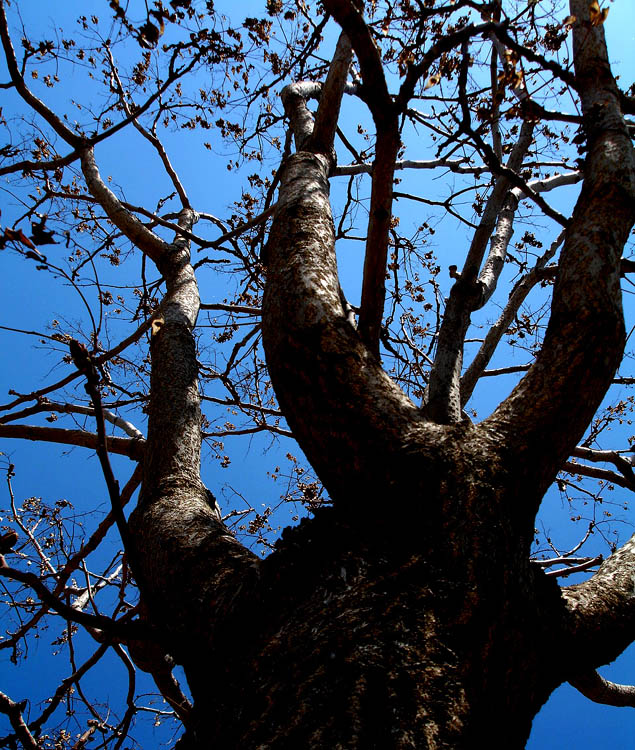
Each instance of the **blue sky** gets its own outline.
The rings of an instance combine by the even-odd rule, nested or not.
[[[78,509],[108,506],[95,458],[78,449],[68,450],[36,444],[0,442],[0,472],[10,459],[16,466],[14,489],[17,499],[39,494],[52,500],[68,497]],[[566,685],[557,690],[536,719],[529,745],[530,750],[561,750],[609,747],[616,750],[632,747],[635,730],[635,711],[594,705]],[[53,282],[48,274],[40,273],[21,259],[4,252],[0,257],[0,298],[4,310],[0,324],[31,330],[43,330],[53,317],[79,322],[86,315],[72,290]],[[272,446],[270,439],[256,436],[250,440],[228,439],[225,444],[233,463],[225,470],[213,461],[204,462],[204,479],[226,506],[239,502],[241,493],[258,507],[276,502],[281,489],[265,478],[277,455],[284,467],[286,451],[299,452],[284,438]],[[240,195],[241,175],[214,171],[211,156],[208,164],[201,159],[197,142],[203,135],[181,131],[169,140],[171,156],[197,208],[223,216],[229,203]],[[0,401],[5,401],[8,387],[28,391],[64,376],[69,370],[56,357],[37,350],[35,338],[0,331],[0,345],[5,353],[0,371]],[[144,141],[134,140],[134,154],[122,159],[123,140],[103,145],[97,154],[102,165],[124,189],[131,203],[152,205],[146,198],[155,178],[161,179],[159,169],[147,171],[152,157]],[[28,695],[35,701],[40,688],[43,696],[55,676],[60,676],[59,658],[50,656],[50,636],[34,646],[25,667],[17,669],[4,662],[5,652],[0,652],[2,667],[0,686],[18,700]],[[630,0],[612,1],[606,27],[612,61],[620,74],[625,88],[632,82],[632,52],[635,47],[635,4]],[[19,5],[26,24],[34,21],[48,26],[60,24],[101,4],[73,1],[54,6],[44,0],[27,0]],[[635,683],[635,647],[631,648],[614,664],[601,670],[602,674],[617,681]],[[112,661],[97,679],[103,680],[105,697],[120,690],[124,676],[118,663]],[[231,3],[225,0],[214,3],[218,9],[245,16],[261,14],[264,2]],[[545,503],[543,518],[547,526],[560,525],[567,514],[555,493]],[[500,386],[488,383],[477,396],[480,416],[488,411],[500,396]],[[359,279],[355,272],[362,260],[359,249],[352,249],[344,265],[351,296]],[[10,223],[18,212],[13,196],[4,191],[0,194],[1,224]],[[202,272],[200,289],[205,302],[220,301],[225,294]],[[53,107],[57,97],[64,98],[75,84],[72,79],[63,81],[61,88],[45,93]],[[132,468],[128,459],[115,459],[115,466],[122,484]],[[457,243],[456,235],[440,233],[434,238],[438,248]],[[73,93],[76,98],[90,101],[91,93],[77,86]],[[622,447],[630,428],[624,425],[624,434],[614,433],[617,448]],[[2,105],[6,117],[14,101],[8,92]],[[117,321],[112,320],[113,340],[117,340]],[[577,532],[564,529],[574,539]],[[145,746],[155,741],[147,736]],[[3,496],[0,508],[7,507]],[[450,281],[444,277],[447,292]],[[123,139],[133,138],[127,131]]]

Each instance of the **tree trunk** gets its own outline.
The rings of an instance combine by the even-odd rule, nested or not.
[[[500,539],[463,540],[458,528],[445,537],[404,519],[404,528],[385,528],[383,519],[372,528],[353,528],[332,508],[287,533],[279,549],[263,562],[257,583],[237,601],[230,617],[214,628],[213,646],[207,657],[195,652],[186,668],[194,694],[197,716],[195,728],[189,735],[197,748],[412,748],[472,748],[481,745],[522,749],[528,737],[533,716],[566,674],[565,649],[557,637],[561,607],[558,587],[529,566],[526,555],[507,549],[515,564],[513,571],[499,559]],[[454,503],[456,496],[447,495],[445,502]]]

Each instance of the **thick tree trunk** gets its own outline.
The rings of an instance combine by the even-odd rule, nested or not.
[[[200,652],[187,668],[195,699],[197,722],[191,735],[197,748],[382,748],[473,748],[485,743],[488,747],[523,748],[535,713],[565,674],[565,650],[556,637],[560,604],[558,589],[518,557],[514,575],[485,546],[480,561],[422,529],[383,528],[360,530],[350,526],[333,510],[326,510],[287,535],[280,549],[263,563],[258,583],[236,606],[232,617],[215,628],[214,647],[204,661]]]

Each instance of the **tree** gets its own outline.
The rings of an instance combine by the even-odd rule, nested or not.
[[[53,42],[19,29],[16,8],[2,0],[0,28],[13,111],[2,115],[8,138],[1,169],[13,197],[1,244],[23,265],[73,289],[86,307],[87,334],[68,318],[35,335],[71,368],[63,379],[12,397],[0,419],[0,437],[81,446],[97,453],[112,507],[83,537],[64,504],[33,498],[19,506],[11,490],[15,464],[6,462],[11,511],[2,541],[4,592],[12,629],[2,644],[18,662],[29,639],[64,622],[57,644],[70,653],[73,670],[39,711],[3,694],[0,706],[12,725],[4,745],[81,747],[101,736],[105,746],[122,747],[135,715],[135,667],[148,673],[185,729],[179,747],[460,748],[491,741],[493,715],[500,747],[524,747],[535,714],[557,685],[568,680],[592,699],[633,705],[632,689],[607,683],[594,672],[632,642],[635,536],[602,563],[590,556],[576,562],[594,574],[562,589],[531,556],[539,505],[554,481],[564,493],[587,478],[633,490],[632,464],[622,453],[599,448],[628,403],[597,414],[623,357],[626,339],[619,280],[633,269],[623,254],[634,220],[633,93],[620,91],[609,65],[604,33],[608,9],[588,0],[571,0],[568,11],[549,3],[460,0],[453,2],[267,2],[267,14],[233,25],[209,3],[176,0],[150,8],[112,1]],[[296,457],[289,497],[303,500],[311,513],[260,559],[200,477],[202,440],[226,463],[223,440],[240,433],[293,437],[320,481]],[[202,129],[235,144],[228,167],[244,180],[231,217],[221,221],[195,204],[168,157],[168,148]],[[104,177],[97,157],[137,136],[152,149],[171,184],[168,191],[139,163],[154,208],[140,207]],[[466,248],[449,248],[451,291],[444,301],[437,262],[426,246],[435,227],[429,218],[410,233],[399,224],[399,205],[411,200],[471,231]],[[123,717],[114,721],[82,692],[83,679],[108,652],[122,661],[131,677]],[[473,391],[500,350],[525,352],[518,382],[485,420],[470,412]],[[359,306],[349,303],[334,248],[354,243],[360,230],[365,247]],[[465,369],[480,310],[496,299],[499,279],[511,283],[511,292]],[[199,285],[214,270],[224,301],[201,304]],[[438,195],[418,177],[423,169],[453,176]],[[578,184],[574,207],[545,198],[559,187]],[[71,70],[100,92],[82,100],[68,82]],[[128,456],[137,466],[120,488],[116,455]],[[72,653],[80,637],[97,645],[81,665]],[[79,422],[74,430],[43,425],[62,413]],[[251,529],[266,539],[269,510],[251,519]],[[109,557],[104,535],[115,524],[121,539]],[[184,669],[191,700],[173,674],[175,664]],[[532,227],[511,247],[515,221]],[[218,334],[200,328],[202,310]],[[198,232],[199,220],[222,232]],[[135,510],[123,511],[139,487]],[[201,400],[217,409],[202,417]],[[522,308],[531,291],[537,308]],[[226,409],[244,421],[231,424]]]

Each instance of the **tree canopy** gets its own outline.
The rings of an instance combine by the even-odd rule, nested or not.
[[[154,725],[163,742],[181,740],[181,747],[467,747],[486,732],[488,702],[502,713],[500,736],[508,747],[524,747],[533,716],[554,689],[567,680],[593,701],[635,706],[635,689],[601,679],[595,669],[617,657],[633,640],[631,593],[635,545],[628,529],[629,492],[634,490],[629,303],[635,188],[635,87],[618,75],[604,32],[625,3],[546,0],[270,0],[244,5],[198,0],[105,0],[57,10],[0,0],[1,88],[0,132],[3,391],[0,409],[0,465],[7,480],[1,516],[2,651],[18,689],[1,688],[2,747],[130,747]],[[43,679],[28,689],[18,675],[33,676],[41,662]],[[104,688],[104,676],[113,674],[121,689]],[[365,707],[383,701],[384,714]]]

